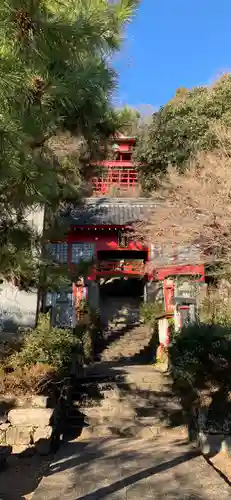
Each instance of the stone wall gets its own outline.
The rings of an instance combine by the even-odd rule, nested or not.
[[[5,281],[0,284],[0,328],[1,332],[12,334],[16,333],[20,327],[23,328],[34,328],[36,323],[37,306],[38,298],[38,294],[37,290],[27,292],[20,289],[12,283],[8,283]]]
[[[48,398],[41,396],[33,397],[34,407],[19,407],[12,409],[4,416],[0,420],[0,446],[10,446],[12,451],[17,453],[28,452],[28,454],[37,453],[41,455],[49,454],[51,447],[53,438],[57,431],[57,424],[58,420],[57,416],[58,412],[55,408],[47,408]]]
[[[182,405],[186,420],[188,424],[188,437],[190,442],[194,442],[203,455],[210,457],[214,456],[218,453],[223,452],[231,456],[231,397],[227,398],[217,390],[212,390],[196,391],[190,384],[185,381],[183,385],[179,382],[172,366],[172,374],[174,378],[174,386]]]

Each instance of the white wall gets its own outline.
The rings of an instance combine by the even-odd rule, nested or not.
[[[0,286],[0,330],[4,332],[15,333],[19,327],[35,327],[37,308],[37,290],[29,293],[29,292],[22,291],[20,290],[12,284],[4,282]]]
[[[21,291],[11,283],[8,283],[4,281],[4,282],[0,284],[0,331],[11,333],[15,333],[19,327],[34,327],[36,322],[38,295],[38,290],[34,290],[30,292]],[[33,210],[28,211],[27,220],[29,224],[41,234],[43,230],[44,218],[44,208],[38,207]]]

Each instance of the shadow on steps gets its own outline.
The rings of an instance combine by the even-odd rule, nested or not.
[[[160,429],[175,429],[185,425],[185,421],[179,401],[172,389],[172,383],[168,376],[155,371],[152,366],[132,365],[127,364],[122,367],[120,363],[110,362],[97,363],[89,368],[82,379],[73,379],[72,405],[66,419],[63,435],[66,441],[77,439],[88,439],[108,436],[146,438],[151,438],[158,433]]]
[[[157,347],[157,337],[156,332],[153,333],[143,326],[126,325],[121,331],[113,332],[105,336],[97,351],[99,359],[103,352],[102,360],[86,367],[83,377],[72,377],[72,404],[67,415],[63,435],[65,440],[72,440],[84,435],[98,437],[105,434],[128,437],[138,436],[140,429],[153,428],[157,426],[171,428],[182,425],[182,410],[176,404],[167,380],[164,375],[157,374],[152,366],[155,359]],[[143,372],[148,382],[147,387],[143,387],[140,378]],[[134,383],[128,379],[129,370],[134,378]],[[159,384],[164,386],[166,381],[166,388],[156,386]],[[128,403],[131,407],[128,412]],[[121,350],[125,355],[120,355]],[[134,351],[133,355],[127,354]]]
[[[123,337],[129,332],[133,330],[134,328],[135,327],[139,325],[139,323],[135,324],[132,324],[123,326],[120,330],[112,331],[104,331],[103,336],[103,338],[98,341],[95,347],[95,352],[97,361],[98,360],[100,360],[100,356],[105,349],[107,348],[116,341],[117,341]]]

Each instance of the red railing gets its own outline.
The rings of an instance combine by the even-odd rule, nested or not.
[[[146,265],[142,262],[138,262],[122,263],[119,261],[111,262],[113,261],[104,261],[106,262],[101,261],[103,262],[98,262],[96,267],[95,270],[96,275],[100,276],[107,275],[130,275],[143,276],[145,273],[146,269]]]
[[[106,160],[99,162],[93,162],[91,165],[105,168],[110,169],[119,169],[117,168],[127,169],[134,168],[134,163],[130,160],[122,160],[115,159],[111,160]]]
[[[159,268],[155,270],[155,274],[157,279],[161,281],[171,276],[175,276],[179,275],[186,276],[191,276],[191,278],[195,277],[193,281],[204,282],[205,280],[205,269],[204,264],[196,265],[190,265],[186,264],[188,265],[174,265],[167,267]]]
[[[92,180],[93,189],[95,193],[100,193],[104,194],[109,193],[113,194],[112,192],[114,188],[114,190],[129,191],[133,189],[135,191],[138,185],[137,173],[135,169],[131,168],[132,169],[111,169],[103,176],[99,178],[95,177]]]

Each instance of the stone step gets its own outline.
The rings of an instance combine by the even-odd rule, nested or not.
[[[118,385],[114,385],[116,386],[110,389],[106,389],[102,391],[103,400],[105,400],[109,399],[114,401],[115,400],[120,400],[121,398],[121,393],[119,389]]]
[[[76,400],[75,397],[72,401],[72,406],[80,411],[81,411],[80,408],[85,408],[83,409],[91,408],[95,406],[100,406],[101,402],[103,398],[101,400],[100,398],[96,401],[95,399],[85,398],[87,399],[83,398]]]
[[[111,436],[122,437],[126,438],[147,439],[152,439],[156,437],[160,434],[160,427],[154,426],[149,426],[143,427],[135,424],[131,422],[128,422],[123,425],[120,421],[118,425],[112,423],[108,423],[108,425],[98,424],[94,424],[87,426],[83,427],[82,431],[78,439],[79,440],[87,440],[95,438]]]
[[[144,345],[144,342],[149,342],[151,337],[150,335],[143,331],[136,332],[136,334],[135,335],[134,330],[129,331],[129,336],[119,336],[118,332],[118,336],[114,336],[114,342],[110,343],[111,344],[105,347],[108,348],[112,348],[117,345],[123,345],[127,344],[128,341],[136,347],[139,343],[139,345]],[[110,342],[110,335],[108,339]]]
[[[82,431],[78,439],[78,441],[86,440],[90,440],[94,438],[102,438],[112,436],[112,433],[110,429],[104,425],[100,425],[96,426],[91,426],[83,427]]]
[[[144,335],[143,333],[138,336],[131,336],[129,339],[125,337],[123,338],[119,338],[115,340],[110,344],[106,345],[105,351],[112,350],[115,348],[122,346],[131,347],[134,349],[142,348],[148,345],[150,341],[150,336],[148,335]]]
[[[131,418],[135,418],[135,412],[132,408],[124,406],[123,407],[119,407],[112,405],[109,407],[91,407],[86,408],[84,407],[80,407],[79,410],[85,417],[85,418],[92,419],[107,419],[112,418],[110,419],[115,419],[119,418],[120,420],[125,419],[128,417]]]
[[[84,393],[84,394],[90,389],[96,389],[101,392],[109,390],[115,389],[117,385],[118,384],[124,380],[120,376],[121,380],[113,381],[105,381],[103,382],[95,380],[85,382],[85,383],[73,385],[72,388],[72,393],[75,394],[79,394]]]
[[[88,406],[92,406],[92,401],[99,402],[99,404],[107,399],[116,400],[120,400],[120,393],[119,389],[116,384],[114,387],[105,384],[103,387],[99,386],[92,388],[90,386],[82,392],[81,391],[72,391],[72,400],[75,406],[81,405],[82,404]]]
[[[99,426],[123,428],[124,427],[128,428],[132,427],[136,427],[137,431],[143,429],[148,428],[162,428],[168,426],[168,421],[163,419],[160,420],[158,417],[138,417],[135,415],[130,413],[126,413],[118,415],[109,414],[105,413],[90,415],[84,415],[76,416],[78,415],[69,416],[67,420],[68,425],[72,427],[76,427],[89,426],[95,428]]]
[[[87,386],[95,383],[96,384],[104,384],[115,383],[120,377],[121,379],[121,374],[113,373],[104,373],[98,371],[100,370],[99,366],[97,371],[97,365],[95,365],[92,369],[92,371],[87,375],[80,378],[74,377],[73,376],[72,383],[72,387],[76,387],[77,388]]]
[[[130,350],[126,350],[126,352],[124,347],[117,352],[111,353],[112,352],[105,353],[103,357],[102,358],[103,361],[114,361],[122,363],[123,361],[127,361],[128,358],[133,358],[136,356],[141,356],[143,355],[145,350],[144,349]]]

